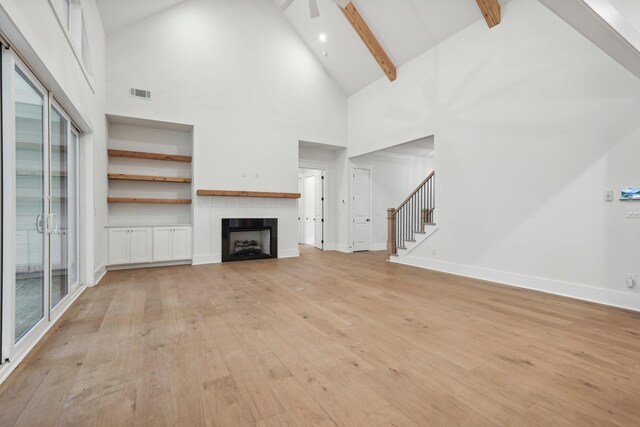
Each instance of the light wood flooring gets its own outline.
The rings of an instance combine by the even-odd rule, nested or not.
[[[57,327],[0,388],[0,426],[7,426],[288,426],[525,426],[640,426],[640,314],[633,312],[387,263],[381,253],[342,254],[303,248],[302,258],[110,272],[99,286],[87,290],[69,310]]]

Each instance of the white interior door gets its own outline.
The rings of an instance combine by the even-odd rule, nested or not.
[[[353,241],[354,251],[368,251],[370,247],[370,236],[371,232],[370,223],[370,172],[368,169],[354,168],[353,171],[352,193],[353,197],[353,231],[354,239]]]
[[[315,241],[315,223],[314,219],[315,215],[315,176],[308,176],[304,178],[304,193],[303,197],[304,211],[304,244],[313,245]]]
[[[304,241],[304,200],[305,200],[303,195],[304,193],[303,177],[299,175],[298,180],[298,191],[301,195],[301,199],[298,199],[298,243],[303,245]]]
[[[315,176],[314,205],[314,243],[315,247],[322,250],[324,243],[324,181],[324,177],[321,171],[318,171]]]

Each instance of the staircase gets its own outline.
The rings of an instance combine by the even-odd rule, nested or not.
[[[388,228],[387,250],[389,257],[405,256],[437,230],[435,222],[435,170],[416,188],[398,208],[391,208],[387,210]]]

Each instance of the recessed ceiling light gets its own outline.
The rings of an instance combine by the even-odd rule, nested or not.
[[[320,33],[318,39],[319,37],[319,41],[323,43],[326,42],[327,38],[327,35],[324,33]]]

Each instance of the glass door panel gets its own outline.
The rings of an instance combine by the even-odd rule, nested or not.
[[[51,193],[50,204],[51,214],[49,218],[51,279],[51,308],[55,307],[68,293],[69,279],[68,275],[69,271],[68,242],[68,164],[67,157],[69,152],[68,147],[69,121],[53,106],[50,112],[51,129],[50,164],[50,188]]]
[[[16,146],[16,249],[15,318],[15,342],[17,342],[44,317],[45,291],[45,208],[45,171],[46,147],[44,137],[44,95],[35,88],[20,70],[15,69],[15,124]]]
[[[71,137],[68,149],[68,203],[67,230],[69,277],[69,286],[73,288],[79,283],[79,193],[78,160],[78,148],[79,136],[73,129],[70,134]]]

